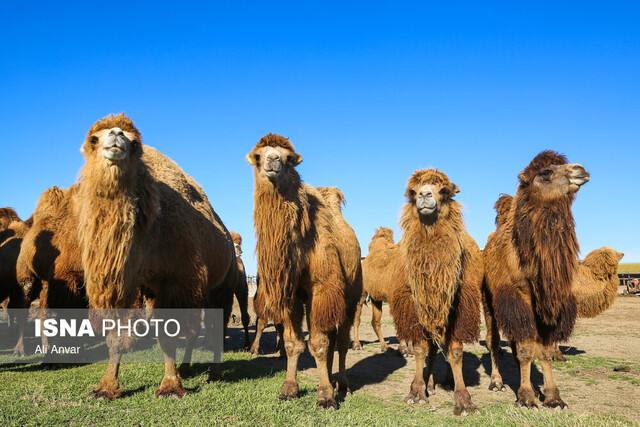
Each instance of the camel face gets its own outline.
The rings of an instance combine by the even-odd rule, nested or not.
[[[589,174],[584,167],[579,164],[564,164],[560,165],[550,165],[541,169],[534,178],[531,185],[534,194],[537,194],[540,199],[552,200],[560,198],[568,194],[571,195],[576,193],[582,185],[589,181]]]
[[[414,204],[420,218],[433,222],[443,210],[446,210],[446,206],[455,194],[459,192],[458,187],[449,180],[447,176],[443,173],[434,169],[416,171],[409,181],[406,193],[405,193],[410,203]]]
[[[240,245],[236,243],[234,243],[234,247],[236,255],[236,257],[240,257],[242,254],[242,250]]]
[[[289,172],[302,162],[302,156],[294,151],[292,146],[288,147],[279,145],[264,145],[261,143],[256,146],[252,152],[248,153],[246,157],[249,163],[256,168],[256,178],[265,178],[273,183],[286,181]]]

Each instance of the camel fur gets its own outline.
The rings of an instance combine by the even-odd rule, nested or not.
[[[148,308],[199,308],[204,306],[224,308],[226,321],[230,312],[237,275],[237,265],[230,235],[214,211],[201,187],[171,160],[153,148],[142,144],[140,133],[131,120],[123,114],[106,116],[91,127],[81,148],[86,161],[80,173],[76,214],[79,252],[85,279],[86,291],[90,307],[104,309],[134,307],[141,292]],[[161,336],[158,340],[165,357],[165,374],[156,396],[181,396],[186,393],[175,365],[175,341]],[[121,396],[121,391],[117,374],[123,347],[116,339],[109,340],[110,358],[106,374],[89,397],[112,399]],[[188,329],[199,330],[199,319],[189,319],[194,322]],[[193,335],[188,342],[196,341]]]
[[[287,375],[279,398],[286,400],[299,396],[296,377],[298,357],[305,347],[302,329],[302,321],[305,310],[310,335],[309,350],[315,358],[320,380],[318,388],[318,406],[325,408],[337,408],[331,377],[334,351],[337,342],[339,357],[338,391],[348,391],[345,369],[346,358],[356,306],[362,292],[362,274],[360,262],[360,249],[355,233],[342,216],[341,207],[344,197],[337,188],[317,188],[304,184],[295,168],[303,159],[288,139],[273,133],[262,138],[246,158],[254,168],[255,187],[254,194],[254,222],[257,238],[258,274],[262,282],[258,290],[258,299],[262,305],[257,313],[284,324],[284,339],[288,362]]]
[[[515,197],[502,196],[496,205],[498,211],[497,228],[490,236],[483,252],[486,276],[483,288],[487,329],[487,341],[491,350],[492,370],[490,390],[505,390],[497,365],[497,355],[499,348],[499,329],[510,342],[520,367],[521,381],[516,405],[535,408],[535,396],[530,379],[531,362],[540,357],[544,379],[544,407],[566,407],[560,396],[551,371],[551,364],[554,343],[567,340],[572,332],[577,314],[576,298],[572,291],[572,283],[578,268],[578,256],[579,248],[575,233],[571,206],[579,187],[588,181],[590,174],[579,164],[568,164],[566,157],[552,151],[543,151],[535,157],[519,176],[519,185]]]
[[[260,284],[261,283],[259,274],[256,277],[256,292],[254,296],[253,303],[254,310],[256,314],[256,333],[252,344],[250,348],[250,353],[256,355],[260,353],[260,343],[262,335],[269,321],[268,313],[266,309],[264,289]],[[274,327],[276,331],[276,343],[275,347],[279,352],[279,359],[286,359],[286,351],[284,345],[284,325],[281,323],[274,323]]]
[[[388,269],[398,283],[393,289],[390,302],[398,338],[413,342],[416,365],[416,372],[408,396],[404,399],[409,403],[423,403],[428,402],[423,375],[425,359],[428,350],[427,391],[432,395],[435,390],[433,380],[433,365],[438,345],[442,344],[446,359],[451,366],[455,382],[454,403],[454,413],[458,415],[477,411],[465,386],[462,374],[463,343],[476,342],[479,337],[480,313],[480,288],[483,276],[483,265],[480,249],[466,231],[459,203],[452,198],[460,191],[443,172],[433,169],[416,171],[409,179],[406,192],[407,201],[402,210],[400,224],[404,232],[398,244],[398,255]]]
[[[399,283],[396,279],[398,272],[392,267],[398,265],[399,250],[398,245],[394,244],[393,231],[385,227],[380,227],[375,233],[369,245],[369,252],[362,262],[363,278],[363,294],[358,304],[354,324],[354,336],[353,349],[363,349],[359,339],[359,329],[362,307],[367,296],[371,297],[372,309],[372,316],[371,325],[378,337],[381,347],[381,352],[386,352],[389,347],[385,341],[381,329],[382,304],[389,301],[393,286]],[[413,355],[412,344],[402,340],[398,349],[403,356]]]

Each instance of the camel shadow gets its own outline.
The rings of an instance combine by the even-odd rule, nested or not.
[[[393,357],[388,354],[377,353],[379,354],[373,354],[358,361],[347,370],[347,376],[351,391],[354,392],[362,388],[367,385],[380,383],[388,378],[392,374],[399,369],[406,366],[407,362],[405,358],[401,357]]]
[[[573,356],[582,354],[586,353],[585,351],[575,348],[577,347],[569,346],[559,346],[560,349],[563,355],[569,355]]]

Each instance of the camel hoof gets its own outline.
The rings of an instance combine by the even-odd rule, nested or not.
[[[108,391],[99,389],[95,389],[89,393],[87,397],[90,399],[107,400],[112,400],[121,397],[121,389],[119,388],[114,391]]]
[[[569,358],[568,360],[562,353],[558,353],[553,355],[552,361],[557,362],[569,362]]]
[[[167,398],[181,398],[186,394],[186,390],[184,388],[164,389],[161,387],[155,393],[156,397]]]
[[[548,399],[543,402],[543,407],[557,409],[561,410],[568,409],[568,406],[562,399],[558,398],[551,398],[553,399]]]
[[[537,410],[539,409],[538,405],[532,400],[524,398],[525,399],[518,398],[516,402],[516,407],[520,407]]]
[[[155,393],[156,397],[171,398],[179,398],[183,397],[186,392],[183,386],[182,381],[180,377],[165,377],[162,381],[160,386]]]
[[[338,381],[336,385],[336,393],[347,394],[352,394],[352,393],[349,387],[348,382],[344,381],[342,382]]]
[[[428,396],[432,396],[436,394],[436,390],[434,386],[427,386],[427,392]]]
[[[362,344],[358,341],[354,341],[352,345],[352,349],[355,350],[362,350],[363,348]]]
[[[382,346],[380,350],[380,353],[385,353],[389,350],[389,346]]]
[[[466,389],[454,392],[454,415],[459,416],[461,415],[464,416],[479,412],[477,408],[472,402],[470,395]]]
[[[506,391],[506,388],[501,379],[494,379],[492,378],[489,386],[489,390],[492,391],[497,391],[502,392]]]
[[[317,405],[321,408],[328,410],[336,410],[338,409],[338,405],[337,401],[333,398],[323,399],[325,398],[321,398],[317,400]]]
[[[12,354],[12,357],[21,357],[25,355],[24,348],[15,348]]]
[[[473,414],[478,413],[478,408],[474,405],[472,403],[468,405],[456,406],[454,408],[454,415],[459,416],[465,416]]]
[[[188,378],[192,376],[193,374],[190,364],[189,364],[184,363],[179,366],[178,372],[181,378]]]
[[[411,405],[416,404],[424,404],[428,403],[428,399],[426,395],[423,393],[417,393],[411,392],[404,398],[405,402]]]
[[[250,346],[252,347],[249,350],[250,353],[254,355],[258,355],[259,353],[259,347]]]
[[[280,395],[278,397],[279,400],[285,401],[289,401],[293,399],[298,397],[298,384],[294,381],[285,381],[282,386],[282,390]]]

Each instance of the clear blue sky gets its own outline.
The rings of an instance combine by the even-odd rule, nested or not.
[[[270,131],[288,136],[305,159],[298,171],[311,186],[337,185],[347,197],[344,215],[356,231],[365,255],[375,227],[391,226],[399,239],[397,223],[407,179],[417,168],[436,167],[446,172],[459,187],[468,229],[482,248],[494,226],[493,204],[501,192],[514,193],[519,172],[542,149],[556,149],[590,170],[592,180],[581,189],[573,207],[582,254],[606,244],[626,253],[625,262],[640,262],[640,9],[633,3],[537,2],[524,6],[516,2],[418,2],[305,2],[260,4],[252,2],[155,2],[142,5],[131,2],[32,3],[3,2],[0,53],[1,206],[14,206],[24,219],[30,215],[41,192],[53,185],[66,187],[73,183],[84,160],[78,150],[90,125],[108,113],[126,112],[140,128],[144,142],[167,154],[202,185],[228,228],[243,234],[247,272],[255,274],[252,169],[243,158],[259,138]]]

